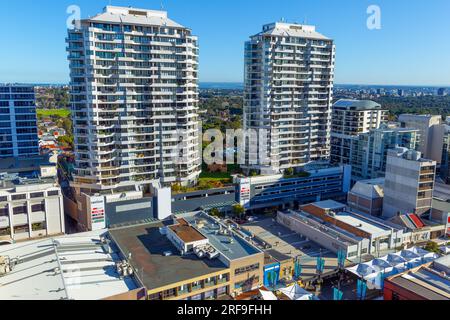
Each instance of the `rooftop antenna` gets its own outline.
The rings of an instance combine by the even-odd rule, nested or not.
[[[161,10],[164,10],[164,4],[162,0],[161,3]]]

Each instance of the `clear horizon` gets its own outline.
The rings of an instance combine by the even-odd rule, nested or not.
[[[450,41],[444,41],[450,28],[450,21],[447,16],[450,11],[450,2],[446,0],[436,0],[432,3],[421,0],[375,1],[381,11],[381,30],[368,30],[367,21],[371,15],[367,13],[368,7],[375,3],[367,0],[345,0],[341,1],[319,0],[315,1],[297,0],[286,0],[278,2],[259,0],[257,7],[254,0],[241,1],[235,0],[216,0],[212,2],[205,0],[164,0],[162,3],[170,18],[192,29],[199,38],[200,48],[200,83],[243,83],[244,43],[252,35],[260,32],[263,24],[279,21],[284,17],[287,22],[299,21],[316,26],[317,31],[335,40],[337,49],[335,83],[339,85],[450,87],[450,60],[447,56],[450,49]],[[116,0],[93,1],[81,0],[76,2],[65,0],[58,1],[44,0],[37,2],[23,0],[10,3],[3,9],[0,24],[7,50],[0,51],[0,82],[17,83],[66,84],[70,80],[65,39],[67,35],[66,22],[69,16],[66,9],[71,5],[78,5],[81,10],[81,17],[86,18],[101,12],[106,5],[125,6],[161,10],[160,1]]]

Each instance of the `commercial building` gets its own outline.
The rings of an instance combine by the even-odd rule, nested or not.
[[[403,148],[399,148],[389,151],[387,159],[386,172],[384,191],[385,195],[384,200],[383,216],[387,218],[392,218],[399,214],[405,214],[414,213],[420,216],[425,214],[429,214],[431,209],[436,172],[436,162],[431,160],[423,159],[420,152]]]
[[[387,111],[382,109],[381,105],[372,101],[366,100],[354,100],[340,99],[333,106],[331,136],[331,162],[341,164],[351,164],[353,152],[352,149],[356,144],[351,140],[358,140],[358,135],[369,132],[380,127],[382,123],[387,122]]]
[[[54,235],[64,234],[65,228],[64,210],[61,189],[56,180],[57,172],[57,154],[42,156],[32,156],[28,158],[14,157],[5,158],[0,160],[0,242],[10,242],[26,240]]]
[[[157,219],[163,220],[172,215],[198,211],[209,211],[214,208],[226,213],[231,212],[234,205],[241,204],[248,210],[275,209],[286,207],[293,207],[313,201],[331,199],[341,200],[345,201],[347,193],[350,189],[350,166],[331,166],[327,164],[310,164],[304,167],[305,171],[301,174],[288,177],[282,175],[247,177],[236,176],[233,184],[222,188],[181,193],[172,192],[170,188],[152,188],[150,193],[144,195],[139,191],[106,195],[99,194],[91,196],[83,195],[79,201],[65,195],[64,202],[67,213],[78,222],[80,230],[93,230],[106,228],[148,223]]]
[[[432,220],[442,224],[445,228],[445,234],[450,237],[450,199],[446,200],[434,198],[432,204],[431,218]]]
[[[403,230],[395,225],[377,218],[362,214],[350,211],[345,205],[337,202],[328,200],[326,201],[314,203],[300,207],[300,211],[285,211],[278,212],[277,220],[279,223],[317,243],[323,247],[335,253],[343,250],[346,254],[347,259],[354,260],[364,255],[369,254],[373,255],[391,249],[401,246],[403,242]]]
[[[384,178],[379,178],[377,179],[367,180],[363,180],[356,182],[356,183],[348,194],[347,202],[349,206],[352,210],[360,212],[377,217],[381,217],[383,212],[384,188]]]
[[[21,178],[16,175],[2,175],[0,183],[0,241],[9,242],[18,241],[63,234],[65,233],[65,220],[62,194],[59,185],[55,182],[55,178],[41,178],[31,179]]]
[[[98,194],[121,194],[125,192],[150,192],[151,186],[159,181],[163,186],[175,182],[185,185],[193,184],[198,178],[200,171],[199,125],[197,112],[198,106],[198,39],[192,35],[191,30],[169,19],[166,12],[123,7],[107,6],[104,12],[87,19],[81,20],[80,27],[68,31],[67,41],[71,74],[70,91],[75,144],[75,171],[73,185],[78,197],[84,194],[91,196]]]
[[[264,286],[268,288],[272,287],[281,280],[285,281],[289,281],[293,279],[295,268],[295,260],[291,257],[276,250],[270,249],[265,252],[264,269]]]
[[[309,164],[304,167],[305,171],[301,174],[290,177],[280,175],[249,177],[236,177],[234,182],[238,185],[237,196],[237,202],[244,206],[247,210],[254,210],[267,208],[296,207],[301,204],[330,199],[341,199],[345,200],[347,194],[350,189],[351,173],[351,166],[331,166],[327,164]]]
[[[39,155],[38,135],[36,109],[34,87],[27,85],[0,85],[0,159],[7,158],[24,158]]]
[[[450,300],[450,280],[448,276],[450,269],[450,255],[448,255],[429,263],[428,263],[419,267],[394,276],[384,280],[384,300],[412,300],[416,301],[425,300]]]
[[[229,296],[235,297],[242,293],[260,288],[263,284],[264,253],[245,239],[245,235],[204,213],[180,215],[173,221],[168,221],[111,230],[110,233],[113,240],[119,247],[124,256],[130,256],[130,263],[137,272],[137,276],[147,289],[149,300],[195,300],[220,299]]]
[[[403,213],[390,218],[389,222],[393,223],[404,230],[404,234],[403,243],[408,244],[412,244],[423,243],[433,239],[436,239],[446,234],[448,229],[450,209],[450,204],[443,200],[433,199],[432,206],[432,210],[430,215],[420,217],[413,213]],[[358,181],[348,195],[348,205],[353,211],[380,217],[382,216],[385,193],[384,188],[384,179],[373,179],[375,180]]]
[[[418,129],[420,133],[420,142],[418,150],[423,154],[424,158],[436,161],[439,164],[442,158],[442,134],[440,128],[442,117],[439,115],[423,115],[403,114],[399,116],[399,122],[401,122],[401,126],[405,128],[411,128]]]
[[[317,32],[314,26],[278,22],[264,25],[262,32],[255,35],[245,45],[245,81],[243,126],[245,130],[255,130],[257,135],[250,134],[245,143],[245,170],[250,171],[254,170],[262,174],[278,174],[289,168],[299,168],[312,161],[330,159],[330,141],[331,109],[334,77],[335,51],[334,41]]]
[[[0,300],[137,300],[146,299],[145,291],[134,278],[133,271],[125,268],[124,259],[113,243],[106,239],[107,231],[103,230],[94,232],[38,240],[10,245],[3,246],[0,255]]]

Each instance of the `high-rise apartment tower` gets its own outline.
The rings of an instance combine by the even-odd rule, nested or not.
[[[166,185],[171,183],[192,184],[197,180],[200,172],[198,102],[198,49],[197,38],[191,34],[191,30],[169,19],[166,12],[109,6],[102,13],[74,24],[75,28],[68,32],[68,47],[71,75],[71,99],[75,141],[76,169],[73,185],[76,190],[89,194],[101,193],[105,194],[137,190],[147,191],[156,181]]]
[[[278,22],[263,26],[263,31],[253,36],[245,45],[245,91],[244,114],[244,129],[256,131],[256,135],[247,134],[244,170],[249,171],[256,171],[262,174],[269,174],[282,172],[289,168],[297,169],[312,161],[328,160],[330,156],[330,142],[331,110],[334,76],[335,50],[334,41],[317,32],[313,26]],[[254,136],[258,136],[257,143]]]

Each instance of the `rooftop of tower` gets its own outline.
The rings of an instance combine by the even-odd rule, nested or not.
[[[309,25],[305,25],[293,23],[276,22],[274,23],[267,24],[263,26],[263,31],[259,34],[262,35],[287,36],[294,37],[298,37],[314,39],[325,40],[332,40],[317,32],[315,26]]]
[[[369,100],[361,100],[343,99],[339,99],[333,106],[333,108],[337,109],[350,110],[381,110],[381,105],[373,101]]]
[[[167,12],[163,11],[151,10],[128,7],[106,6],[103,13],[101,13],[91,18],[86,20],[91,22],[108,23],[117,23],[132,24],[154,26],[164,26],[173,27],[184,28],[183,26],[168,18]]]

